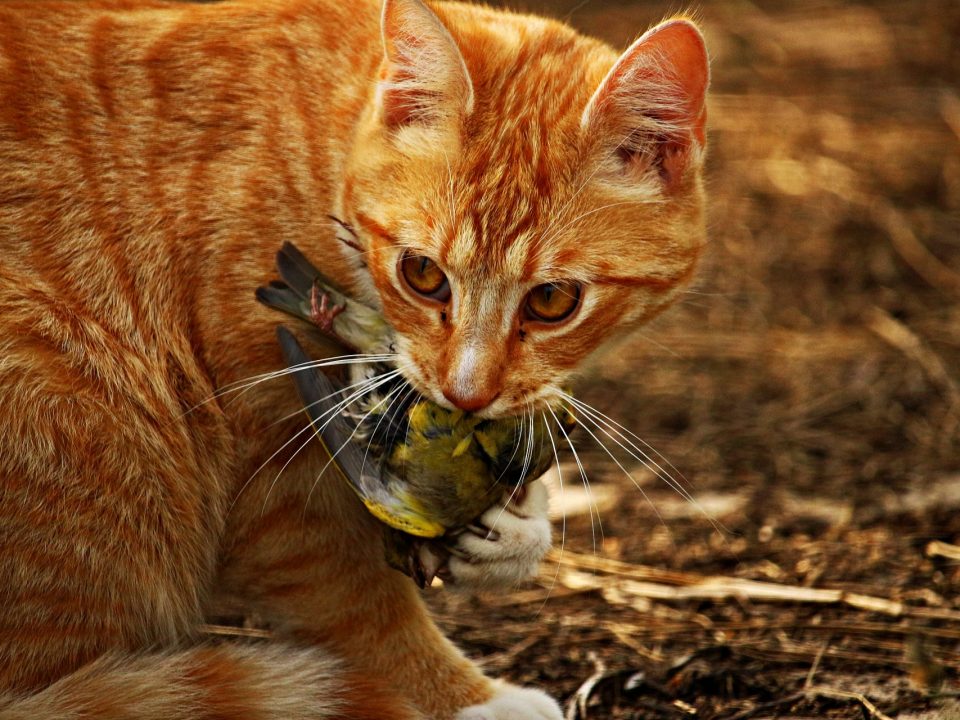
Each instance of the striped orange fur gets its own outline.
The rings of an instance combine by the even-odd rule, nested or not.
[[[282,379],[210,401],[224,387],[282,367],[273,331],[278,318],[254,302],[253,289],[272,279],[273,255],[284,240],[296,243],[330,276],[379,305],[397,329],[410,382],[439,403],[468,403],[493,416],[544,402],[581,362],[608,339],[660,312],[689,279],[704,239],[702,172],[707,71],[702,39],[689,21],[674,20],[648,33],[622,55],[553,21],[456,3],[423,6],[419,0],[334,0],[236,0],[203,6],[148,0],[6,0],[0,4],[0,530],[0,718],[452,718],[460,708],[490,699],[494,686],[437,631],[410,580],[385,566],[378,527],[340,481],[315,477],[327,458],[317,445],[267,458],[300,428],[292,386]],[[210,608],[227,600],[268,620],[278,641],[247,646],[202,642],[198,629]],[[534,285],[563,280],[582,284],[581,304],[567,321],[550,325],[523,316],[523,300]],[[396,271],[404,250],[432,257],[451,280],[452,298],[445,304],[413,295]],[[330,213],[355,228],[362,252],[336,240]]]

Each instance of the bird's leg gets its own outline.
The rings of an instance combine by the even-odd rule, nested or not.
[[[310,303],[310,319],[319,330],[351,352],[360,353],[359,349],[352,343],[343,338],[336,330],[333,323],[335,318],[346,310],[346,306],[331,303],[329,294],[319,288],[318,284],[314,282],[311,288]]]
[[[330,305],[329,296],[326,292],[321,292],[316,283],[313,283],[311,290],[311,320],[323,331],[331,334],[336,335],[333,325],[333,320],[346,309],[344,305]]]
[[[333,324],[334,319],[346,309],[344,305],[337,305],[331,304],[329,294],[318,287],[317,282],[311,286],[310,309],[310,319],[322,332],[349,349],[358,352],[357,348],[338,334]]]

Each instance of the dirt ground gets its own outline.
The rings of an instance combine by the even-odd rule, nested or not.
[[[960,718],[960,376],[960,4],[954,0],[895,2],[733,0],[702,3],[699,11],[713,59],[710,135],[711,245],[699,281],[678,306],[584,376],[576,394],[647,441],[674,467],[653,456],[693,502],[595,428],[622,465],[622,470],[583,431],[578,440],[599,513],[589,512],[575,464],[563,465],[564,549],[554,551],[538,584],[507,594],[464,598],[434,587],[428,597],[443,627],[492,673],[546,688],[569,704],[570,718]],[[640,31],[684,4],[594,0],[527,0],[525,9],[560,17],[623,48]]]

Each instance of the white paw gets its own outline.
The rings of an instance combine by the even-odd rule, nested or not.
[[[522,500],[510,502],[505,508],[503,502],[494,505],[479,518],[479,527],[462,533],[451,547],[451,557],[442,575],[447,582],[455,586],[472,587],[498,587],[511,586],[533,578],[551,544],[551,528],[548,516],[548,497],[546,488],[540,480],[525,484]]]
[[[530,688],[523,688],[503,683],[498,683],[498,691],[486,704],[473,706],[460,710],[455,720],[562,720],[562,713],[559,704],[544,692]]]

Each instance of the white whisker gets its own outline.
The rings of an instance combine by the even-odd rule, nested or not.
[[[295,458],[312,440],[320,435],[330,422],[334,421],[343,410],[361,397],[393,379],[400,371],[392,371],[370,380],[369,386],[365,386],[320,415],[316,419],[311,421],[311,425],[315,428],[313,433],[304,441],[278,471],[264,497],[264,501],[261,513],[265,510],[268,499],[281,475],[284,471]],[[315,422],[326,417],[323,424],[317,427]]]
[[[659,512],[656,506],[651,500],[642,487],[633,476],[622,464],[619,460],[590,429],[585,422],[580,425],[606,453],[624,474],[633,484],[641,494],[647,503],[652,509],[661,525],[665,528],[668,528]],[[583,418],[592,421],[598,428],[602,430],[595,419],[587,417]]]
[[[694,506],[711,524],[722,535],[728,531],[722,524],[703,508],[685,485],[689,483],[669,461],[647,443],[623,426],[594,408],[571,396],[564,394],[569,402],[586,417],[590,419],[595,425],[600,430],[631,456],[650,470],[683,498]],[[635,438],[663,460],[684,481],[682,482],[668,472],[646,452],[635,444],[628,435]]]
[[[598,507],[593,499],[586,473],[578,454],[566,430],[560,422],[552,408],[547,405],[547,408],[559,428],[572,452],[580,473],[581,478],[588,498],[588,505],[590,512],[591,530],[594,556],[597,554],[596,531],[593,520],[593,515],[595,509],[601,536],[601,542],[604,538],[604,535]]]
[[[304,506],[304,515],[313,492],[329,466],[334,463],[336,458],[345,447],[352,442],[354,437],[362,424],[376,409],[377,405],[374,405],[357,423],[353,430],[347,438],[334,453],[333,451],[330,457],[318,474],[306,498]],[[325,422],[323,427],[327,427]],[[328,452],[331,449],[327,448]]]
[[[388,373],[364,379],[345,387],[337,389],[333,392],[319,399],[301,407],[297,410],[280,418],[266,427],[272,427],[294,417],[300,413],[335,396],[343,394],[377,380],[388,376],[395,377],[401,372],[397,370]]]
[[[541,415],[548,431],[547,435],[550,441],[556,464],[559,483],[562,527],[561,530],[561,540],[557,564],[557,568],[546,597],[534,617],[539,617],[551,595],[558,580],[561,568],[565,544],[566,524],[566,514],[563,506],[564,492],[562,473],[557,447],[545,413],[541,410]]]
[[[557,229],[552,231],[550,235],[543,238],[541,242],[545,244],[557,237],[567,228],[579,221],[594,214],[610,208],[624,205],[641,204],[649,204],[645,201],[637,200],[628,200],[608,204],[593,208],[581,213],[562,225]]]
[[[382,362],[388,362],[396,357],[392,354],[385,354],[381,355],[354,355],[342,356],[321,360],[313,360],[229,383],[223,386],[210,396],[192,406],[176,418],[181,419],[207,403],[212,402],[226,394],[236,392],[244,393],[251,388],[263,382],[283,377],[289,374],[313,368],[333,367],[343,365]]]
[[[603,162],[598,162],[593,170],[561,207],[560,209],[552,214],[559,221],[564,220],[566,212],[573,202],[580,194],[597,174],[604,166]],[[552,239],[557,233],[552,232],[552,227],[547,227],[547,233],[540,236],[537,240],[536,245],[539,246],[545,243],[548,237]],[[629,130],[615,146],[615,151],[620,149],[630,138],[634,133],[634,129]],[[564,228],[570,224],[568,223]]]
[[[496,526],[505,511],[516,495],[525,478],[528,467],[528,463],[530,458],[529,454],[525,454],[524,464],[520,474],[520,480],[514,486],[510,494],[491,526],[488,537],[495,532]],[[531,443],[534,435],[534,427],[532,417],[532,410],[529,410],[531,417],[529,436]],[[526,418],[526,412],[523,417]]]
[[[231,504],[231,508],[253,480],[275,457],[304,433],[314,427],[312,419],[308,424],[296,433],[284,443],[265,460],[258,467],[248,478],[235,496]],[[320,415],[320,419],[324,417],[328,414],[338,411],[342,408],[342,404],[338,403],[335,407]],[[368,392],[374,388],[376,379],[371,379],[364,382],[370,387],[364,389],[364,393]],[[315,431],[297,450],[294,454],[294,458],[312,438],[316,436]],[[312,403],[304,407],[287,417],[288,419],[296,416],[299,412],[304,411],[309,407],[316,403]],[[327,396],[322,399],[328,399],[333,395],[338,394],[342,391],[337,392]],[[277,423],[273,423],[268,427],[271,427]]]
[[[396,388],[380,401],[380,405],[392,396],[394,396],[381,415],[378,420],[368,439],[367,445],[361,465],[361,470],[365,467],[371,444],[384,419],[388,417],[394,405],[398,399],[401,399],[401,404],[416,390],[404,379],[403,383]],[[408,390],[404,393],[401,393],[404,389]]]

